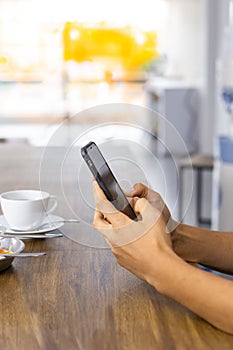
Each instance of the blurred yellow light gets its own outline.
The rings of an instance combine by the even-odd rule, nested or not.
[[[40,72],[44,69],[53,69],[62,66],[62,58],[66,61],[71,60],[78,62],[94,62],[93,69],[99,74],[100,69],[96,69],[98,65],[103,65],[105,79],[110,81],[112,76],[117,76],[118,71],[139,69],[159,55],[157,45],[157,34],[164,24],[168,11],[167,2],[163,0],[148,0],[138,1],[132,0],[112,2],[108,0],[100,0],[96,1],[90,0],[55,0],[10,0],[2,0],[0,4],[0,56],[1,72],[8,70],[12,73],[36,71]],[[65,23],[64,31],[60,30]]]
[[[126,69],[131,69],[139,67],[155,58],[159,55],[157,50],[156,39],[156,33],[152,31],[148,32],[136,31],[129,27],[123,28],[111,28],[102,24],[90,27],[75,23],[67,22],[64,28],[63,33],[64,59],[66,61],[73,60],[78,62],[91,61],[100,58],[116,59],[121,62],[122,66]],[[79,36],[74,37],[73,33],[79,33]]]

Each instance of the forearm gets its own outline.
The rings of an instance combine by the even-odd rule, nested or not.
[[[205,271],[200,270],[188,264],[173,253],[169,258],[165,256],[162,271],[159,277],[157,276],[151,284],[155,286],[160,292],[172,298],[188,308],[213,325],[229,333],[233,334],[233,320],[232,316],[233,312],[233,282],[229,280],[221,278]]]
[[[220,232],[207,230],[196,227],[189,226],[184,224],[179,224],[175,230],[171,233],[172,242],[174,251],[183,259],[190,262],[200,263],[204,265],[225,273],[233,274],[233,232]]]

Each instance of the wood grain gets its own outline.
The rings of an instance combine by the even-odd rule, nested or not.
[[[115,259],[109,249],[89,247],[66,237],[54,239],[26,241],[26,251],[48,251],[47,255],[42,258],[15,259],[12,266],[0,275],[0,349],[9,350],[42,349],[55,350],[59,349],[102,350],[133,350],[208,349],[233,349],[233,336],[227,334],[216,329],[174,301],[160,294],[154,289],[117,265]],[[39,188],[39,169],[42,149],[25,146],[14,146],[4,145],[0,147],[1,160],[0,167],[0,188],[1,192],[15,188]],[[68,236],[78,240],[80,227],[74,226],[67,228]],[[82,240],[85,235],[93,234],[92,226],[82,224]],[[69,214],[66,204],[60,199],[59,208],[59,215]],[[48,169],[55,189],[57,181],[52,166]],[[77,200],[70,195],[70,200],[74,205],[85,207],[80,198]],[[87,187],[89,179],[79,178],[80,182]],[[91,222],[90,212],[86,219]],[[65,180],[69,187],[69,176]],[[52,157],[51,164],[57,160]]]

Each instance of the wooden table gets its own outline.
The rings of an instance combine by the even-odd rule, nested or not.
[[[83,213],[84,223],[67,227],[67,237],[43,240],[35,239],[26,241],[26,251],[48,251],[47,256],[40,258],[15,259],[11,267],[0,274],[0,325],[1,329],[0,340],[0,349],[8,350],[43,349],[54,350],[58,349],[99,350],[168,349],[233,349],[233,336],[216,329],[174,301],[160,294],[153,288],[117,265],[114,257],[109,249],[93,247],[103,245],[102,238],[98,241],[99,236],[87,222],[91,222],[91,217],[87,219]],[[0,150],[0,192],[15,188],[38,188],[40,161],[43,149],[24,146],[1,145]],[[76,194],[72,192],[72,180],[67,173],[64,182],[70,189],[70,203],[78,208],[81,214],[85,206],[81,197],[76,201]],[[56,154],[63,154],[58,151],[48,156],[49,162],[48,176],[51,186],[56,186],[56,169],[53,165],[57,162]],[[65,216],[70,214],[65,201],[60,200],[58,214]],[[90,179],[80,174],[79,182],[88,191]],[[90,241],[84,239],[90,235],[93,239],[91,248]]]

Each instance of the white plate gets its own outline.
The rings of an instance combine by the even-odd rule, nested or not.
[[[60,228],[64,225],[64,222],[61,221],[65,220],[61,217],[53,215],[46,216],[40,226],[48,223],[52,225],[51,227],[42,228],[40,229],[36,229],[28,231],[18,231],[12,230],[6,221],[4,215],[0,215],[0,225],[1,225],[7,228],[6,229],[5,233],[17,235],[35,234],[39,234],[47,232],[53,231]],[[58,221],[60,222],[55,222]]]

